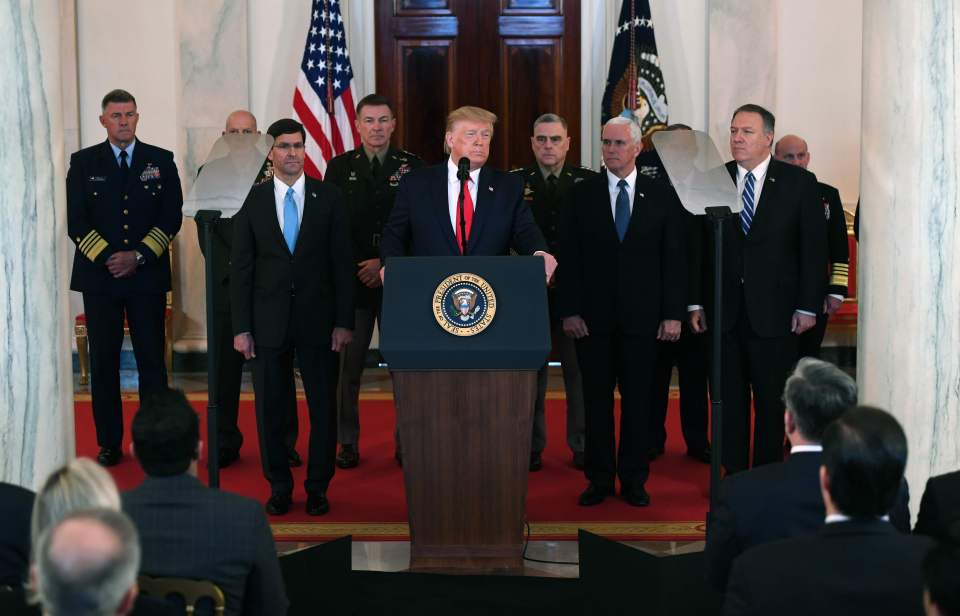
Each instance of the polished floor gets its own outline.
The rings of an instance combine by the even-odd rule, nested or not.
[[[576,541],[532,541],[527,545],[525,575],[574,578],[579,576],[578,556],[578,546]],[[352,544],[352,565],[354,570],[390,572],[404,571],[409,567],[410,545],[409,541],[357,541]],[[703,550],[704,541],[638,541],[624,544],[654,555],[663,556],[693,552]],[[362,394],[392,394],[392,385],[388,371],[382,368],[370,368],[365,371],[361,388]],[[171,386],[182,389],[187,393],[207,391],[206,373],[175,373],[171,375]],[[137,389],[137,375],[135,370],[121,370],[121,387],[124,392],[135,393]],[[563,394],[563,383],[560,369],[551,367],[548,393]],[[307,542],[278,542],[277,547],[280,554],[289,553],[315,544]],[[250,373],[244,373],[242,389],[247,392],[252,392]],[[89,393],[89,386],[75,385],[75,393]]]

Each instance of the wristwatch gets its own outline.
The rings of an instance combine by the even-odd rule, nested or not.
[[[144,256],[138,251],[135,251],[136,261],[138,267],[142,266],[146,264],[146,260]]]

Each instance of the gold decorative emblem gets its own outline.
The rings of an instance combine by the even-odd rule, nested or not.
[[[437,322],[448,333],[459,336],[473,336],[482,332],[490,325],[496,314],[496,297],[493,289],[485,279],[472,273],[457,273],[446,278],[438,285],[433,297],[433,312]]]

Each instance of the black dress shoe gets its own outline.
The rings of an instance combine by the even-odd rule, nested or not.
[[[292,501],[292,496],[289,494],[273,494],[268,500],[265,505],[265,510],[268,515],[283,515],[289,512]]]
[[[101,447],[97,457],[97,462],[104,467],[110,467],[118,464],[122,457],[122,453],[119,447],[118,448],[106,447]]]
[[[530,456],[529,467],[529,471],[532,472],[540,471],[542,468],[542,452],[532,452]]]
[[[290,467],[300,467],[303,463],[301,458],[299,454],[294,447],[287,447],[287,455],[288,463]]]
[[[639,486],[628,490],[626,489],[621,489],[621,494],[625,501],[632,506],[637,507],[645,507],[650,505],[650,497],[643,486]]]
[[[578,503],[581,506],[593,506],[602,503],[606,497],[613,494],[613,490],[610,488],[603,488],[596,484],[591,482],[581,495],[579,496]]]
[[[649,461],[653,461],[665,453],[665,449],[662,447],[652,447],[648,453],[648,457]]]
[[[336,458],[336,464],[340,469],[347,469],[357,467],[359,463],[359,454],[356,445],[343,444]]]
[[[573,452],[573,466],[578,470],[584,470],[585,464],[584,452],[580,451],[581,452]]]
[[[307,515],[318,516],[328,513],[330,508],[329,503],[325,492],[318,492],[314,493],[308,493],[306,508]]]
[[[221,449],[218,456],[220,469],[226,468],[235,463],[239,458],[239,450],[231,450]]]
[[[707,445],[704,449],[700,450],[692,450],[688,449],[686,454],[687,456],[705,464],[711,464],[711,456],[712,454],[710,445]]]

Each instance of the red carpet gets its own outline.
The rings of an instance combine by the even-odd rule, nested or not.
[[[575,539],[578,527],[616,539],[651,540],[702,540],[705,514],[708,504],[709,466],[687,459],[680,431],[676,392],[672,392],[669,415],[667,453],[653,463],[647,487],[653,503],[648,508],[635,508],[614,497],[593,508],[577,507],[577,496],[587,484],[582,473],[573,468],[565,440],[565,405],[562,399],[547,400],[548,446],[543,456],[543,470],[529,475],[527,511],[533,539]],[[296,486],[293,510],[286,516],[270,518],[277,540],[322,540],[346,534],[369,540],[408,539],[402,471],[393,460],[394,408],[391,399],[366,399],[361,400],[361,466],[346,471],[338,470],[329,490],[332,511],[322,518],[307,516],[303,510],[305,499],[303,489],[304,467],[293,469]],[[240,422],[245,438],[240,461],[221,473],[221,488],[263,501],[269,496],[269,486],[263,477],[259,461],[252,396],[246,393],[241,403]],[[97,450],[89,396],[78,395],[76,404],[77,455],[95,457]],[[110,470],[122,491],[139,484],[143,475],[135,460],[126,455],[120,464]],[[136,395],[124,400],[125,432],[125,454],[129,453],[129,423],[137,407]],[[190,400],[201,416],[201,428],[204,433],[206,394],[191,394]],[[302,428],[308,425],[305,400],[299,401]],[[305,429],[301,429],[298,451],[306,455]],[[200,476],[205,480],[205,451]]]

